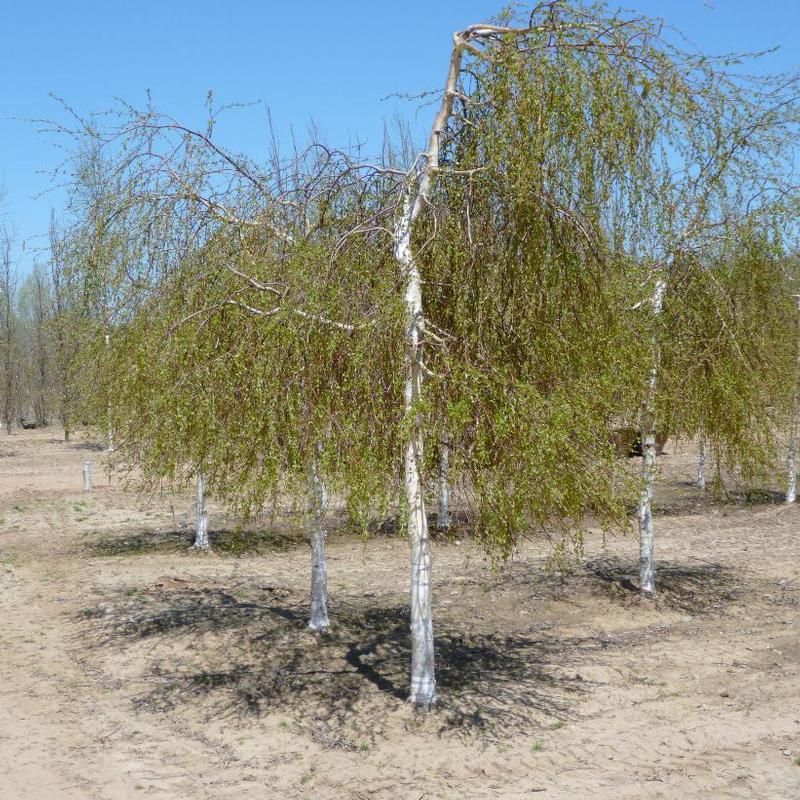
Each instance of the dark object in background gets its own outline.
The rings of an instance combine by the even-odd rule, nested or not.
[[[615,448],[618,457],[638,457],[642,456],[642,443],[639,429],[635,428],[619,428],[612,432],[611,440]],[[656,433],[656,455],[661,455],[668,437],[667,432],[661,431]]]

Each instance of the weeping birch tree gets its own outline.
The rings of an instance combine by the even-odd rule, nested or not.
[[[668,429],[685,438],[702,437],[707,451],[713,454],[717,486],[721,488],[722,470],[738,470],[746,482],[771,474],[782,447],[780,435],[791,415],[793,379],[796,368],[795,309],[792,291],[794,280],[787,267],[790,261],[773,220],[768,224],[746,223],[711,252],[694,255],[673,267],[660,333],[662,357],[660,390],[656,402],[657,414]]]
[[[497,558],[507,557],[522,537],[534,530],[552,537],[555,558],[568,558],[570,541],[579,549],[587,517],[607,528],[626,525],[626,510],[639,492],[642,531],[650,531],[656,417],[671,384],[661,378],[668,354],[663,333],[679,296],[673,293],[679,264],[704,263],[714,239],[731,241],[734,221],[749,217],[753,203],[770,189],[792,121],[791,82],[753,84],[726,74],[724,64],[681,50],[659,22],[565,2],[551,2],[455,33],[440,102],[424,151],[408,160],[386,157],[371,163],[314,142],[309,148],[260,166],[220,148],[208,131],[192,130],[151,110],[125,110],[119,128],[88,134],[112,157],[114,185],[123,188],[105,219],[135,233],[136,253],[170,252],[164,263],[138,256],[125,264],[135,300],[119,318],[111,346],[113,396],[126,410],[115,427],[122,455],[154,479],[172,481],[200,465],[209,489],[246,517],[287,492],[309,503],[311,524],[320,522],[326,494],[341,493],[356,519],[387,502],[402,470],[403,509],[411,550],[411,703],[427,708],[436,701],[431,552],[426,503],[439,448],[424,445],[446,438],[450,481],[471,514],[478,540]],[[615,457],[608,430],[619,417],[641,420],[646,476],[638,482]],[[653,540],[642,534],[642,591],[652,590]],[[195,232],[190,253],[172,247],[178,230]],[[324,582],[317,549],[313,579]]]
[[[629,18],[564,3],[539,5],[523,23],[475,26],[456,34],[444,95],[418,181],[396,230],[396,254],[407,275],[407,406],[413,421],[406,474],[412,544],[412,699],[426,703],[434,697],[433,646],[429,611],[430,561],[419,465],[423,463],[421,409],[447,409],[445,426],[457,442],[455,458],[475,498],[479,534],[496,552],[508,553],[522,531],[559,525],[579,543],[582,521],[588,513],[607,525],[623,521],[627,483],[612,460],[606,443],[609,418],[638,414],[642,433],[643,477],[639,500],[640,590],[653,592],[655,569],[652,511],[658,399],[665,396],[660,382],[662,317],[676,260],[735,238],[750,219],[777,219],[768,196],[786,189],[797,113],[794,75],[752,80],[727,69],[739,59],[713,59],[681,49],[657,21]],[[750,457],[748,418],[763,408],[762,397],[750,392],[748,414],[730,419],[727,456],[741,462]],[[423,208],[430,212],[416,243],[405,230]],[[763,329],[779,329],[783,312],[780,302],[769,309]],[[425,403],[420,399],[425,375],[444,401]],[[726,327],[721,357],[734,348],[739,331]],[[781,381],[781,357],[768,361],[772,386]],[[697,299],[714,309],[726,300],[710,292]],[[757,279],[774,280],[767,262]],[[640,292],[651,285],[651,303],[642,303]],[[444,198],[440,203],[431,188],[436,179]],[[687,330],[674,330],[672,341],[682,342]],[[433,272],[419,275],[420,257]],[[433,286],[423,304],[421,287]]]
[[[456,34],[441,105],[432,129],[428,148],[407,178],[408,190],[395,231],[395,254],[406,283],[406,410],[410,435],[406,447],[406,486],[412,556],[412,702],[426,707],[436,700],[431,603],[431,558],[423,491],[423,439],[427,416],[434,430],[446,429],[454,444],[454,465],[473,492],[478,535],[495,554],[507,555],[524,531],[556,523],[578,540],[583,513],[589,509],[607,523],[624,519],[624,478],[614,463],[604,427],[631,370],[612,371],[631,354],[617,311],[625,292],[630,231],[621,224],[626,219],[646,219],[649,210],[644,186],[653,186],[651,143],[657,117],[641,99],[640,60],[650,69],[661,53],[650,46],[653,28],[552,2],[538,7],[518,26],[508,17],[498,24],[474,25]],[[597,351],[574,336],[600,330]],[[421,392],[426,375],[434,398],[426,402]],[[424,305],[421,287],[434,286]],[[445,420],[436,420],[436,409],[444,409]]]
[[[312,551],[312,629],[328,627],[325,596],[324,504],[331,489],[343,495],[354,518],[366,520],[365,508],[379,497],[384,505],[396,474],[395,444],[403,414],[376,387],[392,392],[393,343],[399,341],[394,295],[397,281],[384,224],[392,206],[383,198],[395,189],[382,168],[359,163],[350,155],[315,142],[283,161],[276,155],[268,165],[255,165],[218,147],[207,132],[191,130],[148,110],[130,113],[107,138],[86,126],[105,158],[116,151],[106,145],[124,138],[126,145],[111,164],[111,185],[128,187],[113,200],[106,216],[108,235],[134,241],[133,251],[151,255],[125,264],[124,303],[115,309],[108,386],[116,408],[117,464],[140,468],[146,481],[178,486],[194,473],[198,486],[198,518],[202,520],[205,487],[243,519],[260,512],[283,492],[307,501]],[[170,252],[166,263],[154,270],[153,252]]]

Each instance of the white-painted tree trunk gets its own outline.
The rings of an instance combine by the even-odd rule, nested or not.
[[[422,355],[422,301],[420,276],[411,250],[411,229],[414,217],[411,201],[407,194],[404,203],[403,212],[395,230],[395,255],[402,268],[405,281],[405,298],[406,313],[404,409],[410,420],[409,433],[405,451],[405,482],[408,531],[411,547],[411,633],[412,655],[409,701],[418,707],[431,707],[436,698],[431,588],[432,559],[421,471],[423,460],[423,433],[418,407],[421,397],[423,378]]]
[[[107,452],[113,453],[115,449],[114,444],[114,440],[112,420],[111,404],[109,400],[107,408],[108,436],[107,439]],[[105,333],[105,344],[107,355],[110,347],[110,333]]]
[[[83,487],[84,491],[92,491],[93,487],[92,480],[92,461],[85,461],[83,464]]]
[[[480,35],[481,27],[477,26],[455,34],[448,72],[440,106],[430,132],[423,171],[418,175],[417,192],[412,192],[411,177],[406,184],[402,207],[393,232],[394,255],[399,265],[404,285],[404,301],[406,310],[404,407],[409,423],[405,452],[405,487],[408,531],[411,547],[411,625],[412,657],[409,701],[418,707],[430,707],[436,700],[431,588],[432,572],[432,559],[421,471],[423,460],[423,437],[422,422],[418,409],[421,400],[424,369],[422,360],[424,327],[421,278],[412,252],[411,237],[413,224],[429,199],[439,168],[441,141],[453,108],[464,48],[472,36]]]
[[[449,530],[451,525],[450,508],[449,460],[450,450],[446,437],[442,436],[440,440],[440,454],[438,484],[438,509],[436,526],[438,530]]]
[[[194,543],[194,548],[201,550],[207,550],[210,548],[208,534],[208,515],[206,493],[206,482],[205,477],[202,471],[198,470],[196,474],[196,527]]]
[[[705,491],[706,487],[705,470],[707,455],[707,439],[704,431],[700,433],[699,446],[699,452],[697,476],[697,485],[701,491]]]
[[[640,591],[651,595],[655,590],[654,535],[652,513],[653,486],[655,480],[657,460],[656,443],[655,397],[660,361],[660,350],[658,332],[654,330],[652,338],[652,362],[641,412],[641,435],[644,485],[641,492],[638,507],[639,540],[640,548],[639,562],[640,574]],[[664,292],[666,287],[665,282],[659,278],[655,284],[652,300],[654,315],[657,321],[662,309]]]
[[[794,412],[793,417],[790,423],[790,431],[787,458],[787,487],[785,499],[787,504],[796,502],[797,496],[796,452],[797,426],[796,412]]]
[[[330,626],[327,608],[327,573],[325,549],[326,532],[325,527],[325,514],[327,502],[327,495],[324,481],[320,473],[318,453],[311,458],[308,481],[308,495],[311,555],[311,584],[309,628],[315,631],[327,630]],[[316,445],[317,452],[322,446]]]
[[[797,498],[797,477],[796,456],[798,428],[800,424],[798,417],[800,410],[800,295],[796,295],[797,309],[797,372],[795,379],[795,387],[789,426],[789,436],[787,456],[787,487],[785,499],[787,503],[795,503]]]

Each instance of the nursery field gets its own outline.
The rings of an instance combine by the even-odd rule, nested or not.
[[[433,712],[417,714],[407,705],[409,543],[387,530],[366,540],[347,531],[343,519],[328,537],[331,633],[318,637],[307,630],[309,554],[299,516],[261,522],[244,534],[227,524],[211,504],[211,554],[192,552],[192,497],[146,499],[126,491],[102,471],[103,454],[87,442],[63,444],[56,429],[4,435],[0,447],[0,799],[9,800],[160,798],[301,798],[379,800],[454,798],[800,798],[800,510],[766,489],[715,502],[690,486],[697,451],[667,445],[655,497],[658,595],[644,600],[637,592],[637,537],[588,535],[584,557],[569,575],[547,570],[548,544],[528,542],[503,569],[494,571],[463,530],[434,544],[434,611],[439,701]],[[95,490],[82,492],[81,464],[94,461]]]

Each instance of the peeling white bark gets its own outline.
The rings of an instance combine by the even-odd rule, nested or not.
[[[451,525],[450,508],[449,460],[450,447],[444,436],[440,441],[440,453],[438,487],[438,511],[436,524],[437,530],[449,530]]]
[[[93,487],[92,478],[92,461],[85,461],[83,464],[83,491],[92,491]]]
[[[198,470],[196,476],[196,527],[194,544],[194,548],[201,550],[208,550],[210,546],[208,536],[208,516],[206,494],[206,484],[205,477],[202,471]]]
[[[654,535],[652,513],[652,500],[657,461],[656,444],[655,399],[658,374],[660,366],[660,350],[657,332],[654,330],[652,338],[652,361],[647,383],[647,387],[641,411],[641,434],[644,486],[640,495],[638,507],[639,538],[640,548],[639,562],[640,572],[640,591],[649,594],[655,593]],[[655,283],[652,299],[653,309],[656,321],[661,312],[666,283],[659,277]]]
[[[701,491],[705,491],[706,487],[705,469],[707,454],[707,441],[705,432],[702,432],[700,436],[699,445],[699,452],[697,478],[697,485]]]
[[[327,497],[325,485],[320,473],[318,457],[316,453],[311,460],[308,481],[308,498],[310,529],[311,561],[311,587],[309,628],[315,631],[327,630],[330,625],[327,608],[327,572],[325,550],[326,531],[325,526],[325,511],[327,503]],[[321,449],[321,445],[316,445],[317,451]]]

